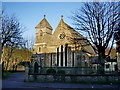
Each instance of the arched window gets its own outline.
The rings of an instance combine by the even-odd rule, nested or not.
[[[39,52],[41,52],[41,48],[39,46]]]
[[[63,66],[63,45],[61,45],[61,66]]]
[[[51,68],[52,66],[52,61],[53,63],[52,58],[52,52],[51,55]]]
[[[74,50],[72,53],[72,65],[74,68]]]
[[[59,66],[59,48],[57,48],[57,66]]]
[[[66,44],[65,47],[65,66],[67,66],[67,60],[68,56],[67,58],[68,48],[68,44]]]

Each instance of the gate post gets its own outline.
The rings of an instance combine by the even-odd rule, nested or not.
[[[28,81],[29,79],[29,67],[27,65],[25,68],[25,81]]]

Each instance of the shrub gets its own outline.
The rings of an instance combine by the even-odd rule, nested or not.
[[[47,72],[47,74],[56,74],[56,70],[54,69],[48,69]]]
[[[25,62],[21,62],[17,65],[20,65],[25,66]]]
[[[30,66],[30,62],[22,61],[24,62],[21,62],[17,65],[27,66],[25,65]]]

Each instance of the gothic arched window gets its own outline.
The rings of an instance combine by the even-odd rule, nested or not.
[[[57,48],[57,66],[59,66],[59,48]]]
[[[41,48],[39,46],[39,52],[41,52]]]
[[[67,60],[68,56],[67,58],[68,48],[68,44],[66,44],[65,47],[65,66],[67,66]]]
[[[63,66],[63,45],[61,45],[61,66]]]

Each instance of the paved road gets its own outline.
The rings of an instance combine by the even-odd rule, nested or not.
[[[43,88],[52,89],[50,90],[56,89],[61,90],[70,88],[74,90],[76,89],[85,88],[114,88],[118,89],[119,88],[120,90],[120,86],[118,85],[97,85],[93,84],[95,85],[89,84],[77,84],[63,83],[44,83],[30,82],[24,82],[25,77],[24,73],[25,74],[24,72],[19,72],[11,74],[8,78],[7,78],[2,81],[2,86],[3,90],[5,89],[3,88],[39,88],[40,89],[41,87],[41,90],[45,89]]]

